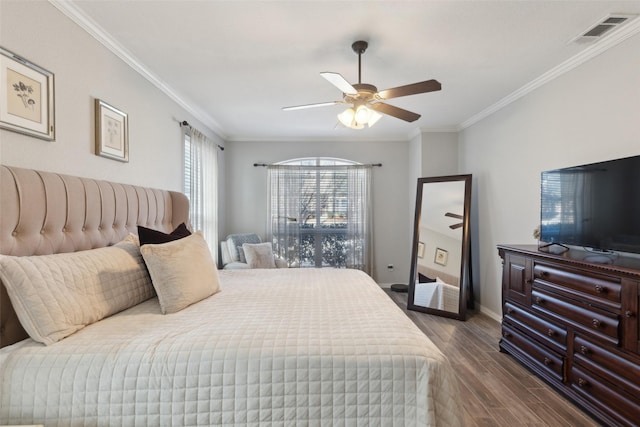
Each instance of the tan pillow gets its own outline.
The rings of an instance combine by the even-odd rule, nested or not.
[[[190,236],[170,242],[161,244],[146,244],[141,247],[141,252],[150,274],[163,314],[173,313],[212,295],[220,290],[217,268],[201,232],[196,232]]]
[[[264,242],[266,243],[250,244],[246,243],[242,245],[246,257],[246,261],[250,268],[276,268],[274,256],[271,242]]]
[[[4,283],[19,320],[27,333],[36,341],[50,345],[90,324],[151,298],[155,293],[138,247],[131,237],[127,238],[114,246],[70,253],[36,256],[0,256],[0,277]]]

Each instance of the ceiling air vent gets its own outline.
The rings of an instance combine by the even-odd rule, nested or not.
[[[605,35],[610,33],[615,29],[627,23],[636,17],[636,15],[630,15],[616,14],[614,15],[609,15],[592,26],[585,32],[574,39],[575,42],[588,42],[597,40]]]

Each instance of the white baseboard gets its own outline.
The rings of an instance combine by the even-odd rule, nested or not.
[[[479,311],[484,314],[500,323],[501,321],[502,323],[502,315],[490,310],[485,307],[481,305],[478,307],[480,307]]]

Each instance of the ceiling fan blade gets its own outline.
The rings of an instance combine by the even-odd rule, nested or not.
[[[335,105],[344,102],[338,101],[329,101],[331,102],[327,102],[310,104],[296,106],[284,107],[282,109],[283,111],[287,111],[303,109],[319,107]]]
[[[449,217],[457,219],[463,219],[463,216],[461,215],[449,212],[446,212],[445,215],[447,217]]]
[[[358,93],[356,89],[342,76],[338,73],[330,72],[322,72],[320,75],[339,89],[346,94],[354,95]]]
[[[408,122],[413,122],[421,117],[421,115],[402,109],[398,107],[383,103],[375,103],[370,105],[372,109],[381,113],[389,115]]]
[[[457,229],[463,226],[463,223],[457,223],[459,224],[450,225],[449,228],[453,230]]]
[[[430,80],[384,90],[378,92],[377,96],[381,99],[390,99],[405,96],[441,90],[441,84],[436,80]]]

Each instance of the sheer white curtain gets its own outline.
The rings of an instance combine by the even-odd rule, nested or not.
[[[371,166],[365,165],[361,166],[347,166],[347,173],[348,201],[347,218],[347,267],[354,268],[362,270],[369,274],[373,272],[373,233],[371,232],[372,224],[371,181]]]
[[[217,160],[218,152],[217,144],[209,139],[197,129],[192,128],[185,136],[185,192],[190,202],[190,219],[193,230],[201,230],[215,260],[217,256],[218,229],[217,214],[217,184],[218,164]]]
[[[371,165],[364,165],[339,163],[313,159],[313,164],[309,164],[311,159],[302,159],[295,162],[268,166],[269,197],[268,216],[268,232],[277,255],[287,260],[290,266],[330,266],[360,269],[370,274],[373,270],[373,252],[371,190]]]
[[[290,266],[300,266],[300,232],[299,225],[301,221],[300,201],[302,176],[302,167],[275,165],[270,165],[268,169],[269,192],[268,199],[268,234],[272,240],[274,253],[281,258],[286,260]]]

